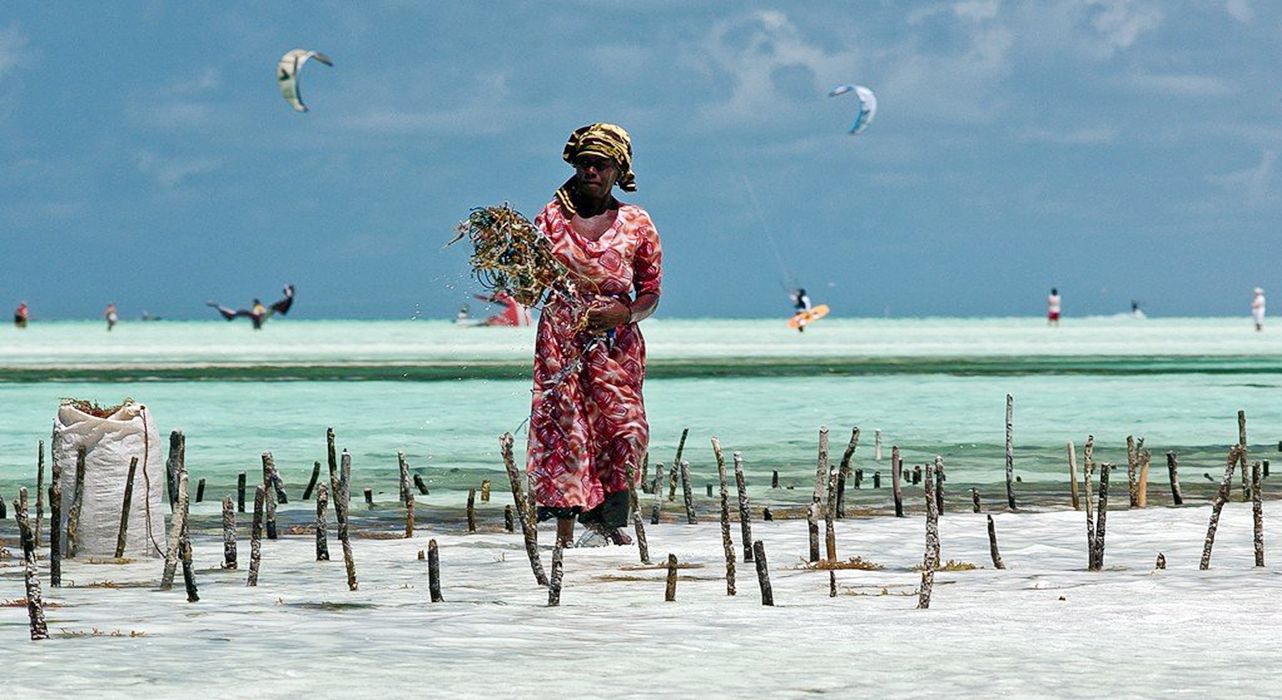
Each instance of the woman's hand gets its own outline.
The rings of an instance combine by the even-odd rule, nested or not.
[[[616,299],[609,297],[598,296],[589,305],[587,313],[587,330],[596,332],[605,331],[628,323],[631,317],[631,310],[629,306]]]

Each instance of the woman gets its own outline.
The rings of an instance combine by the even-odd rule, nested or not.
[[[625,192],[635,191],[630,137],[623,128],[598,122],[574,131],[563,150],[563,157],[576,171],[534,221],[550,242],[555,256],[570,272],[576,284],[577,301],[554,295],[544,308],[539,321],[535,350],[533,402],[530,423],[527,467],[541,519],[557,518],[557,543],[565,547],[573,541],[574,518],[618,545],[631,542],[623,531],[628,515],[629,467],[636,479],[649,442],[642,392],[645,367],[645,344],[636,323],[652,315],[660,299],[661,255],[659,236],[647,213],[639,207],[619,202],[611,193],[616,185]]]

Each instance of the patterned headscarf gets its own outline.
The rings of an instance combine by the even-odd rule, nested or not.
[[[635,176],[631,168],[632,156],[631,139],[627,131],[618,125],[606,123],[595,123],[576,129],[569,137],[563,151],[563,160],[573,165],[575,160],[583,154],[591,154],[612,160],[621,172],[616,184],[624,191],[631,192],[636,190]],[[570,198],[570,193],[574,180],[573,176],[556,193],[557,199],[566,210],[574,214],[575,209]]]

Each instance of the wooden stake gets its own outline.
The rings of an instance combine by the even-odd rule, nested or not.
[[[466,504],[466,513],[468,532],[472,533],[476,532],[475,499],[476,493],[475,489],[469,489]]]
[[[1129,504],[1132,509],[1138,507],[1138,482],[1137,478],[1138,460],[1138,452],[1135,440],[1133,436],[1128,435],[1126,440],[1127,458],[1127,471]]]
[[[481,498],[481,502],[490,502],[491,483],[487,478],[486,480],[482,480],[480,492]]]
[[[438,546],[435,539],[430,539],[428,545],[428,559],[429,587],[430,599],[432,603],[438,603],[444,601],[441,590],[440,577],[440,567]]]
[[[62,507],[61,469],[55,459],[51,467],[51,483],[49,487],[50,517],[49,543],[50,549],[50,584],[52,588],[61,587],[62,524],[61,517]]]
[[[1011,394],[1006,394],[1005,425],[1005,476],[1007,501],[1009,510],[1013,511],[1017,509],[1014,491],[1013,460],[1013,398]]]
[[[222,518],[224,549],[224,561],[221,568],[228,570],[234,570],[238,568],[237,555],[237,537],[234,506],[232,498],[229,494],[222,501]]]
[[[559,606],[562,586],[563,574],[563,550],[561,545],[557,544],[554,548],[552,553],[551,572],[550,582],[548,588],[548,607],[554,607]]]
[[[735,475],[738,499],[739,515],[745,562],[753,561],[753,557],[751,525],[750,504],[746,486],[742,455],[740,451],[735,451],[732,456],[734,463]]]
[[[1232,480],[1234,467],[1240,460],[1243,453],[1242,445],[1238,443],[1229,452],[1225,473],[1221,483],[1215,494],[1202,556],[1199,567],[1201,571],[1209,569],[1214,539],[1221,511],[1224,505],[1228,500],[1232,486]]]
[[[685,442],[687,438],[689,430],[688,428],[683,428],[672,464],[672,472],[670,477],[668,497],[668,501],[674,501],[677,482],[679,476],[678,471],[680,465]]]
[[[1095,538],[1094,532],[1095,524],[1092,505],[1092,479],[1094,470],[1093,453],[1093,435],[1089,435],[1084,446],[1083,481],[1085,503],[1088,561],[1088,570],[1091,570],[1094,560],[1093,550]]]
[[[374,505],[372,488],[365,488],[364,491],[364,499],[367,505],[367,509],[370,510],[374,509]]]
[[[629,489],[629,507],[635,532],[639,558],[642,564],[650,564],[647,541],[640,509],[635,476],[635,468],[629,463],[626,467]]]
[[[973,508],[973,513],[981,513],[981,500],[979,492],[976,488],[972,488],[971,491],[972,504]]]
[[[177,502],[177,478],[178,464],[185,461],[185,441],[180,430],[171,431],[168,457],[166,461],[166,480],[170,509],[173,513]]]
[[[760,539],[753,542],[754,558],[762,602],[763,606],[774,606],[772,589],[769,577],[767,561],[763,542]]]
[[[321,463],[318,461],[314,461],[313,470],[302,496],[302,501],[310,500],[317,485],[321,470]]]
[[[429,490],[424,480],[420,474],[414,474],[413,477],[414,484],[419,491],[420,495],[430,495]]]
[[[720,522],[724,556],[726,563],[726,587],[728,596],[736,595],[735,578],[735,565],[736,555],[731,536],[729,509],[729,495],[726,466],[723,453],[719,441],[716,437],[711,437],[711,443],[717,465],[720,489]]]
[[[40,527],[45,518],[45,441],[41,440],[36,446],[36,550],[40,549]],[[58,436],[58,429],[54,428],[54,437]],[[53,450],[53,441],[49,445]],[[1268,477],[1268,471],[1263,475]]]
[[[772,489],[776,489],[780,488],[779,479],[779,474],[777,470],[772,470],[771,487]]]
[[[918,609],[928,609],[933,591],[934,574],[938,564],[939,546],[937,523],[937,505],[934,495],[935,482],[933,465],[928,464],[925,469],[924,480],[924,486],[926,506],[926,535],[925,548],[919,592]]]
[[[29,521],[27,509],[28,496],[26,487],[19,489],[19,497],[14,502],[14,515],[20,531],[20,540],[23,553],[25,591],[29,620],[29,636],[32,641],[48,639],[48,634],[44,613],[44,606],[38,572],[34,531]]]
[[[705,484],[706,496],[709,498],[713,497],[713,485],[710,483]]]
[[[521,524],[527,554],[533,574],[538,584],[542,586],[548,586],[548,580],[541,564],[537,541],[537,531],[531,509],[527,504],[513,455],[513,438],[511,433],[505,433],[499,439],[502,457],[508,474],[513,494],[515,508]]]
[[[1148,477],[1151,464],[1151,453],[1147,450],[1140,450],[1137,455],[1139,462],[1139,471],[1137,493],[1137,507],[1142,508],[1147,508],[1147,493]]]
[[[1177,506],[1182,505],[1183,501],[1181,490],[1178,478],[1177,455],[1174,451],[1170,451],[1166,454],[1169,478],[1172,495],[1173,504]]]
[[[76,556],[79,544],[78,539],[78,531],[84,496],[86,449],[82,446],[78,448],[73,496],[67,524],[67,558],[72,558]]]
[[[1264,567],[1264,534],[1262,504],[1262,464],[1258,461],[1252,464],[1251,488],[1253,523],[1253,539],[1255,567]]]
[[[332,489],[334,493],[333,497],[338,527],[338,535],[343,553],[349,591],[358,591],[358,583],[356,569],[349,534],[350,477],[351,467],[351,455],[344,449],[340,458],[340,463],[338,489]]]
[[[893,497],[895,509],[895,516],[900,518],[904,517],[901,486],[902,476],[902,461],[899,448],[898,446],[892,446],[891,451],[891,470]]]
[[[189,518],[184,518],[184,527],[180,546],[182,571],[188,603],[194,603],[200,600],[194,574],[192,550],[189,533]]]
[[[515,531],[515,526],[512,506],[510,504],[504,506],[504,521],[505,531],[511,533]]]
[[[277,495],[274,487],[273,474],[275,467],[271,452],[265,452],[261,454],[263,484],[267,492],[265,504],[266,532],[267,539],[274,540],[278,537],[276,518]]]
[[[937,517],[944,515],[944,483],[946,479],[944,471],[944,465],[941,458],[937,455],[935,463],[935,477],[936,481],[935,488],[935,493]]]
[[[987,516],[987,528],[989,539],[990,549],[990,553],[993,564],[996,569],[1006,569],[999,552],[994,521],[991,514]]]
[[[133,485],[138,461],[137,457],[132,457],[130,463],[122,502],[121,517],[118,529],[117,543],[115,553],[115,558],[123,558],[126,546],[128,521],[131,504]]]
[[[1104,560],[1106,528],[1106,518],[1108,503],[1108,489],[1110,472],[1113,467],[1112,463],[1102,463],[1100,467],[1098,503],[1094,533],[1094,540],[1092,544],[1092,563],[1089,570],[1098,571],[1102,569]]]
[[[667,571],[665,593],[665,602],[674,602],[676,598],[677,577],[678,567],[678,561],[675,554],[669,553],[667,561]]]
[[[1071,499],[1074,510],[1080,510],[1079,485],[1077,475],[1077,467],[1076,460],[1075,445],[1073,441],[1068,441],[1067,446],[1068,462],[1070,478],[1070,487]]]
[[[410,486],[410,475],[408,462],[404,452],[397,452],[400,481],[400,495],[406,512],[405,529],[405,539],[413,538],[414,526],[414,517],[415,501]]]
[[[177,499],[168,539],[160,590],[171,590],[179,560],[183,553],[183,533],[186,523],[188,500],[188,480],[186,471],[180,460],[176,477],[177,485]]]
[[[316,561],[330,561],[330,556],[328,548],[327,535],[326,509],[329,501],[329,488],[323,481],[316,490],[316,517],[314,526]]]
[[[813,501],[806,509],[807,516],[808,536],[809,548],[808,559],[811,563],[820,561],[820,549],[818,529],[818,521],[820,513],[820,506],[817,501]]]
[[[666,484],[664,472],[664,464],[661,462],[657,462],[653,493],[654,497],[651,513],[651,524],[656,526],[659,522],[660,514],[663,501],[663,492]],[[674,471],[678,467],[674,465]]]
[[[689,472],[689,462],[683,459],[680,463],[680,473],[683,489],[684,501],[687,517],[687,523],[692,525],[697,523],[697,516],[694,508],[691,484]]]
[[[873,475],[873,489],[880,489],[881,483],[880,471],[875,471]]]
[[[841,469],[830,470],[828,475],[827,494],[827,499],[823,506],[823,513],[825,524],[825,556],[830,561],[835,561],[837,557],[837,551],[834,518],[836,507],[836,492],[837,486],[836,481]]]
[[[879,429],[875,429],[874,459],[874,460],[878,462],[882,460],[882,431]]]
[[[807,518],[810,546],[810,562],[816,562],[820,560],[819,549],[818,521],[822,511],[822,504],[826,501],[827,487],[829,476],[829,454],[828,431],[827,426],[821,426],[819,430],[819,444],[815,483],[812,495],[812,502],[807,511]]]
[[[852,430],[851,437],[841,459],[835,483],[838,489],[836,505],[836,517],[844,519],[844,480],[852,475],[852,469],[851,465],[854,454],[857,448],[860,435],[860,428],[856,425]],[[877,459],[880,460],[880,431],[877,431],[878,444],[877,451]],[[834,485],[834,480],[830,476],[827,490],[831,492]],[[832,500],[831,493],[828,500]]]
[[[246,587],[257,587],[261,555],[261,542],[264,532],[264,505],[266,497],[265,489],[261,486],[256,486],[255,491],[252,526],[251,533],[251,558]]]
[[[1237,410],[1238,437],[1239,435],[1238,443],[1241,448],[1241,453],[1239,459],[1241,467],[1241,486],[1242,500],[1246,502],[1250,497],[1249,480],[1247,437],[1246,428],[1246,418],[1244,410]]]
[[[199,503],[203,502],[204,493],[206,482],[204,478],[198,479],[196,498],[196,503]]]
[[[835,574],[835,570],[829,569],[829,597],[834,599],[837,595],[837,590]]]
[[[237,485],[237,512],[242,513],[246,512],[245,508],[246,500],[247,474],[243,472],[238,474]]]

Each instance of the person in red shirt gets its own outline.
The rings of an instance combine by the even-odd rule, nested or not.
[[[17,328],[26,328],[29,321],[29,308],[26,302],[22,301],[16,309],[14,315],[14,323]]]

